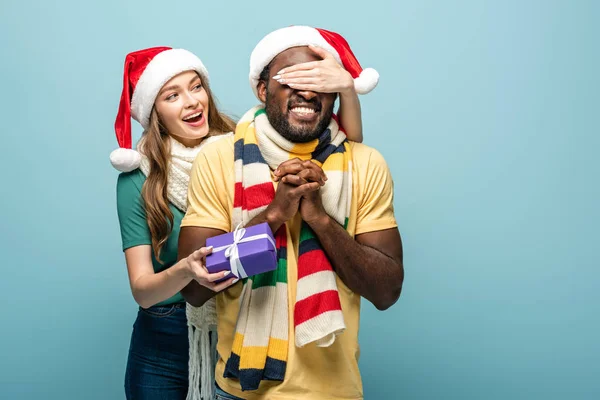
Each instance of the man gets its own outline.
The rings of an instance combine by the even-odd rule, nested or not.
[[[251,109],[237,125],[235,136],[207,145],[195,162],[190,183],[188,211],[183,221],[179,242],[179,256],[204,269],[204,260],[197,250],[204,245],[207,238],[233,230],[240,222],[244,227],[267,222],[277,239],[278,269],[232,285],[217,295],[219,361],[216,370],[217,391],[223,398],[268,399],[363,399],[358,362],[358,340],[360,297],[364,297],[383,311],[398,301],[403,281],[402,246],[393,211],[393,183],[386,163],[378,152],[361,144],[348,142],[332,116],[336,95],[294,89],[272,78],[282,69],[300,63],[320,60],[307,46],[315,45],[330,51],[355,79],[356,92],[367,93],[377,84],[377,73],[361,69],[344,39],[332,32],[306,27],[287,27],[271,33],[258,44],[252,54],[250,78],[254,92],[265,106]],[[199,306],[217,294],[210,289],[220,290],[230,282],[217,284],[193,282],[181,292],[190,304]]]

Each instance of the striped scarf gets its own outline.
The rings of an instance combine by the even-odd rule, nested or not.
[[[324,208],[331,217],[346,228],[350,209],[352,182],[352,171],[350,147],[343,132],[339,130],[337,122],[333,119],[321,137],[308,143],[293,143],[280,136],[269,123],[263,106],[258,106],[248,111],[237,125],[234,138],[235,170],[235,189],[232,225],[245,224],[264,210],[274,198],[275,191],[270,172],[283,162],[295,157],[305,160],[312,160],[323,168],[329,178],[320,191]],[[226,364],[224,377],[238,379],[243,390],[256,390],[261,380],[283,381],[285,374],[288,351],[288,299],[287,244],[291,242],[290,229],[285,223],[275,234],[278,263],[276,270],[244,279],[240,307],[231,354]],[[303,220],[300,235],[297,282],[297,293],[294,311],[295,346],[301,347],[314,342],[317,346],[326,347],[334,343],[335,337],[345,329],[336,281],[331,265],[316,236],[309,226]]]

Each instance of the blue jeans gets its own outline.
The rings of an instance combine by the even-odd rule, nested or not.
[[[138,315],[133,327],[125,378],[125,390],[127,399],[142,400],[185,400],[188,388],[188,364],[189,356],[188,331],[185,308],[185,303],[178,303],[166,306],[157,306],[139,310]]]
[[[214,400],[245,400],[238,397],[232,395],[225,392],[217,385],[216,390],[216,399]]]

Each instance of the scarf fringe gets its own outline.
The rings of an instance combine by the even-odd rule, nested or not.
[[[212,400],[216,392],[214,373],[218,358],[216,348],[217,339],[216,324],[216,320],[214,312],[214,299],[212,299],[203,306],[198,308],[187,304],[186,311],[188,318],[189,362],[189,379],[188,392],[186,400]]]
[[[217,355],[216,346],[217,340],[211,341],[211,336],[216,339],[216,331],[209,331],[198,329],[190,325],[188,329],[190,350],[189,355],[189,381],[188,392],[186,400],[211,400],[214,398],[216,391],[214,373],[216,365]]]

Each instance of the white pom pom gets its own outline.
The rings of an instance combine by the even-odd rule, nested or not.
[[[113,167],[118,170],[122,172],[128,172],[132,171],[140,166],[141,156],[137,151],[130,149],[119,148],[110,153],[110,160]]]
[[[371,68],[366,68],[361,72],[360,76],[354,79],[354,83],[355,89],[358,94],[366,94],[373,90],[377,86],[379,78],[379,74],[375,69]]]

